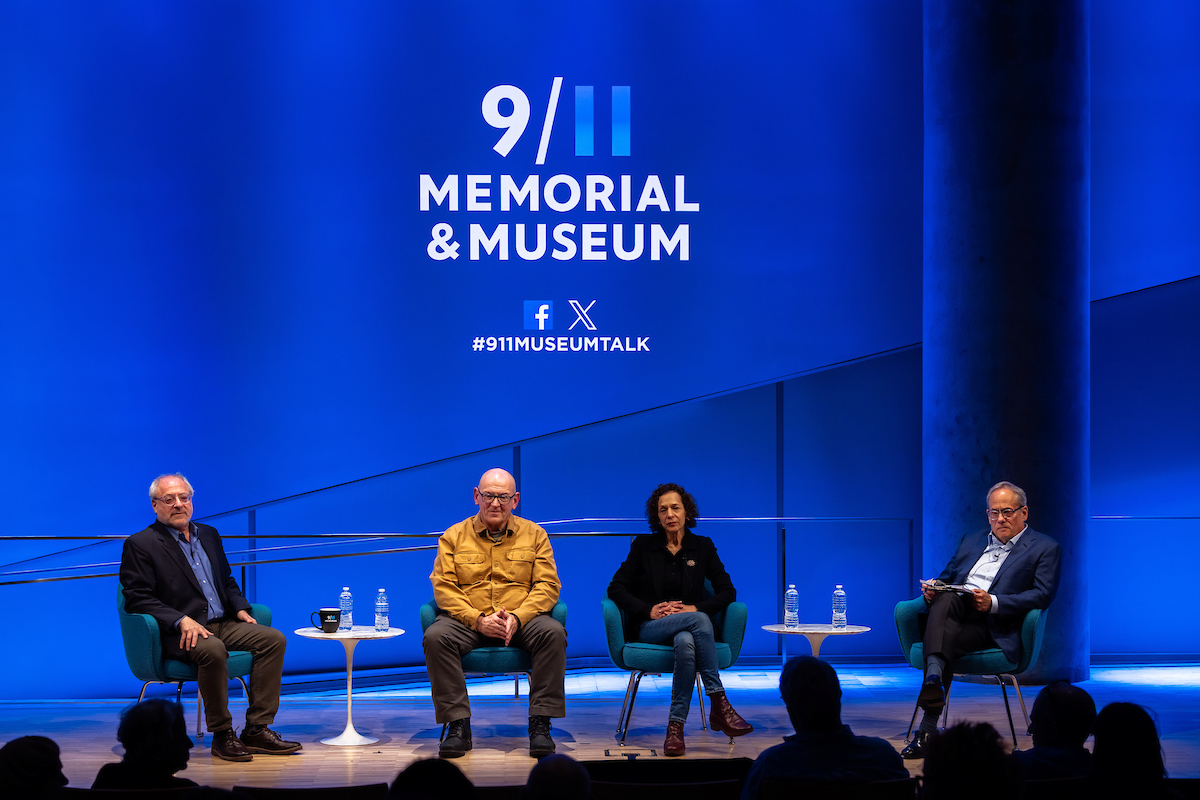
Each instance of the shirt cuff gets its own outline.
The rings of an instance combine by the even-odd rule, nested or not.
[[[998,600],[996,596],[992,594],[989,594],[990,599],[991,603],[988,613],[991,614],[998,614]]]

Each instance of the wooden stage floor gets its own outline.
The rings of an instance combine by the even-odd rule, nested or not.
[[[227,788],[236,785],[291,787],[331,786],[387,782],[414,760],[436,756],[440,727],[434,724],[428,684],[410,684],[386,689],[369,689],[355,693],[354,724],[360,732],[381,738],[377,744],[360,747],[330,747],[319,742],[342,731],[346,710],[344,691],[284,695],[275,727],[286,738],[304,742],[304,751],[287,757],[256,756],[251,763],[228,763],[211,757],[209,736],[197,743],[185,776],[201,784]],[[645,759],[660,758],[670,691],[670,675],[643,679],[626,747],[619,748],[614,732],[628,674],[611,670],[580,670],[567,673],[568,716],[553,723],[558,752],[583,760],[622,758],[632,752]],[[1152,708],[1158,717],[1170,777],[1200,778],[1200,666],[1093,667],[1092,679],[1083,684],[1099,706],[1119,700],[1136,702]],[[58,742],[63,752],[64,771],[73,786],[89,786],[101,765],[120,760],[121,748],[114,736],[119,713],[129,699],[105,701],[45,701],[0,703],[0,742],[28,734],[46,735]],[[471,681],[475,750],[455,762],[478,785],[523,785],[534,762],[528,755],[526,694],[523,681],[521,700],[512,700],[512,679]],[[687,758],[754,757],[792,731],[778,694],[778,669],[733,669],[722,674],[731,702],[756,730],[731,745],[727,737],[701,729],[695,700],[686,730]],[[838,665],[843,688],[843,719],[856,733],[883,737],[901,749],[918,685],[918,672],[902,666]],[[1008,728],[998,687],[957,682],[951,698],[951,720],[989,721],[1008,738]],[[1032,746],[1010,689],[1020,748]],[[239,693],[233,694],[233,713],[239,728],[245,705]],[[195,728],[195,700],[184,696],[189,727]],[[1026,704],[1031,707],[1038,687],[1026,691]],[[919,774],[921,762],[909,762],[910,772]]]

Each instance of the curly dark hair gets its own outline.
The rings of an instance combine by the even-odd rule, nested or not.
[[[673,483],[666,483],[658,486],[646,502],[645,513],[651,531],[655,533],[664,532],[658,517],[659,500],[667,493],[674,492],[679,494],[682,500],[686,514],[685,528],[692,529],[698,524],[698,507],[694,498],[683,487]]]

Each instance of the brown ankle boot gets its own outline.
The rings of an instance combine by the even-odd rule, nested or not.
[[[709,723],[712,730],[722,732],[731,737],[741,736],[753,731],[753,727],[742,718],[733,708],[727,699],[725,692],[709,695],[711,707]]]
[[[682,756],[686,751],[684,739],[683,722],[669,721],[664,746],[664,754],[669,757]]]

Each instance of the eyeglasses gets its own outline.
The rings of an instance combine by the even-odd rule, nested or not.
[[[987,515],[990,520],[996,520],[999,516],[1005,520],[1011,519],[1015,513],[1025,506],[1015,508],[1006,508],[998,510],[992,509],[987,509]]]
[[[190,502],[193,496],[190,494],[180,494],[178,495],[171,495],[155,498],[155,500],[169,506],[184,505]]]
[[[494,502],[498,502],[502,505],[507,505],[515,496],[515,494],[498,494],[487,492],[478,492],[485,505],[490,505]]]

